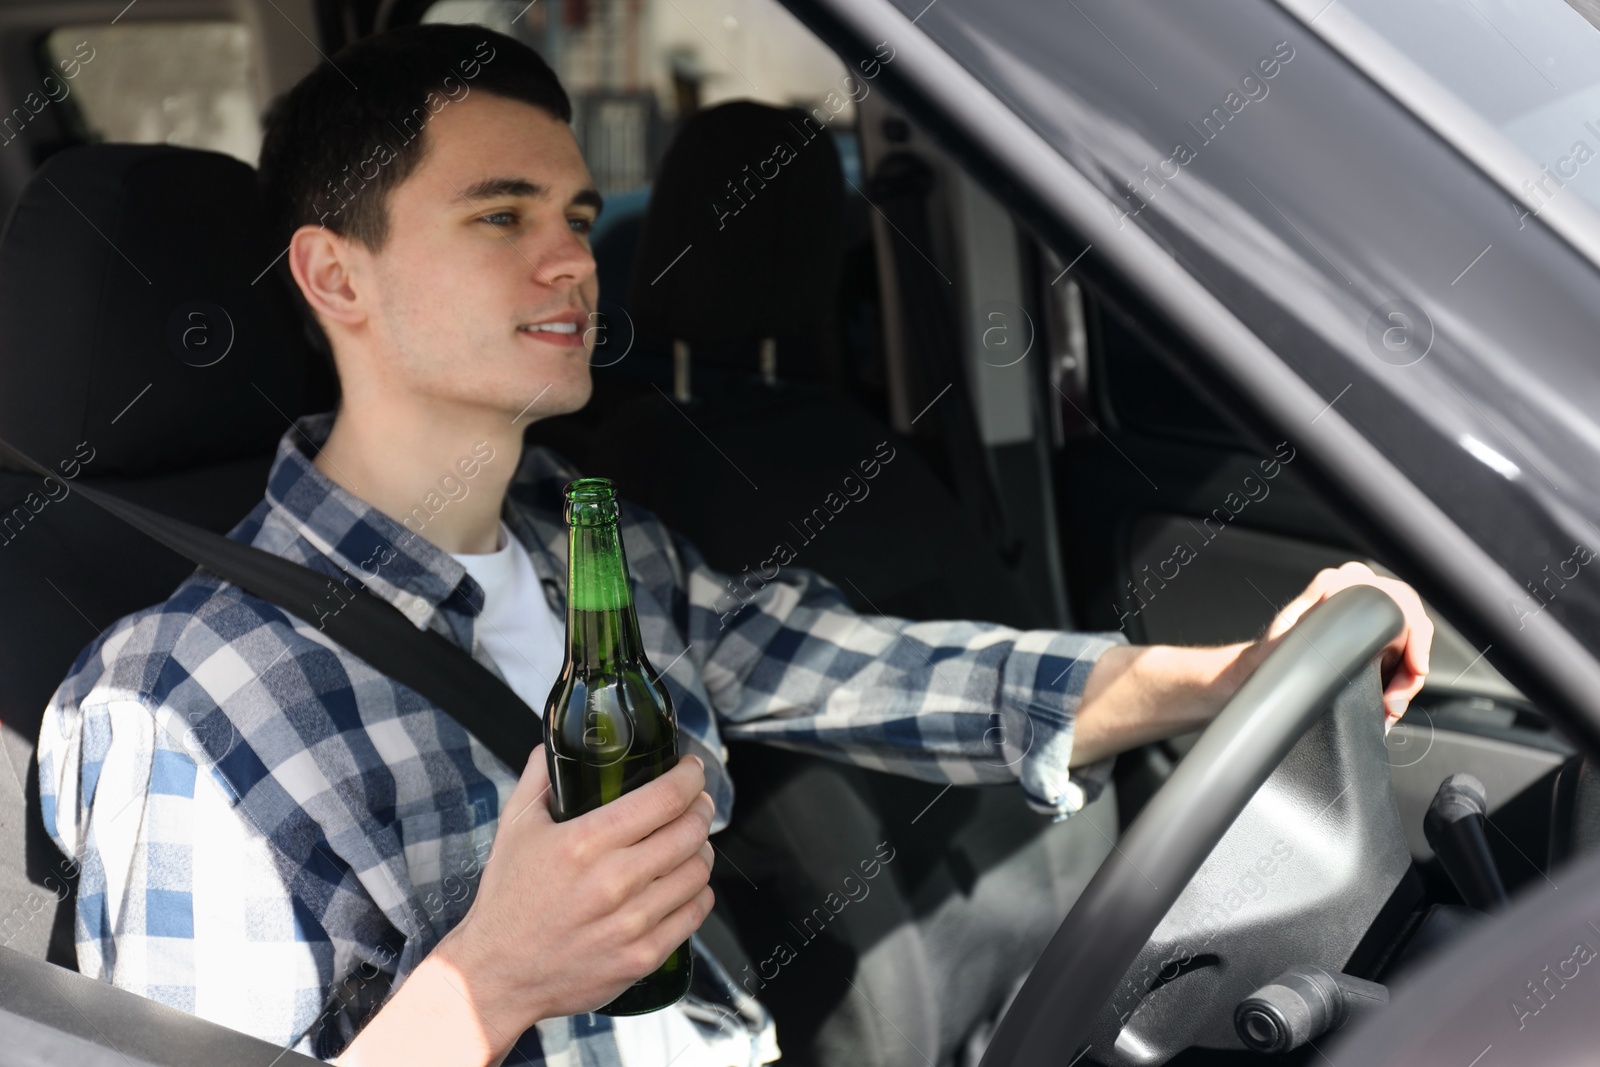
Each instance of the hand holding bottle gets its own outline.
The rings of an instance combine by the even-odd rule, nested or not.
[[[707,838],[714,805],[703,789],[705,772],[699,758],[684,758],[664,774],[591,812],[557,823],[546,806],[550,779],[542,745],[535,749],[503,812],[477,894],[464,919],[440,944],[472,979],[470,994],[479,1013],[511,1040],[539,1019],[587,1012],[607,1003],[656,968],[702,924],[715,899],[708,883],[714,855]]]
[[[566,650],[560,675],[551,690],[543,715],[545,749],[551,785],[550,806],[553,819],[566,821],[597,810],[667,773],[679,760],[677,723],[670,692],[648,661],[639,628],[620,525],[621,509],[614,485],[606,478],[578,478],[566,487],[569,534]],[[610,1015],[635,1015],[658,1010],[683,998],[693,981],[693,952],[687,939],[654,970],[595,1011]]]

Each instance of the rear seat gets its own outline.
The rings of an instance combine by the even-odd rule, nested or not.
[[[71,866],[45,834],[40,811],[35,748],[44,707],[82,649],[116,618],[163,600],[194,566],[69,492],[73,483],[86,483],[222,534],[259,502],[277,440],[294,416],[335,406],[337,392],[330,366],[308,348],[268,246],[261,232],[254,170],[226,155],[165,145],[101,144],[68,149],[49,158],[26,187],[11,214],[0,249],[0,436],[62,476],[53,484],[0,458],[0,745],[9,767],[0,771],[0,943],[75,970]]]

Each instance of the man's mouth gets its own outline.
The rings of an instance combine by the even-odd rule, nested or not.
[[[569,347],[583,347],[585,339],[581,325],[588,317],[580,312],[571,312],[543,322],[523,324],[517,327],[518,332],[545,343]]]

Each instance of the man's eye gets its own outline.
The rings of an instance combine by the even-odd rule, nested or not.
[[[492,225],[497,227],[510,224],[516,222],[516,213],[508,211],[494,213],[481,217],[480,221],[488,222]],[[498,222],[494,220],[506,220],[503,222]]]
[[[580,216],[569,218],[569,226],[576,232],[583,234],[589,234],[592,230],[594,226],[594,220]]]

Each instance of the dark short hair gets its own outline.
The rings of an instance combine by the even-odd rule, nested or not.
[[[283,249],[299,226],[319,224],[379,252],[389,236],[387,196],[414,171],[426,152],[425,125],[432,115],[477,90],[532,105],[570,124],[571,102],[554,72],[535,51],[515,39],[479,25],[436,23],[398,28],[353,42],[325,60],[272,103],[266,114],[258,169],[266,227],[274,249]],[[336,370],[328,338],[281,257],[274,264],[290,291],[308,342]]]
[[[415,170],[426,150],[426,124],[433,115],[477,90],[532,105],[570,124],[571,104],[555,73],[535,51],[513,38],[479,25],[435,23],[398,28],[350,43],[310,72],[268,108],[258,170],[267,222],[275,248],[283,248],[299,226],[320,224],[377,252],[388,237],[387,195]]]

